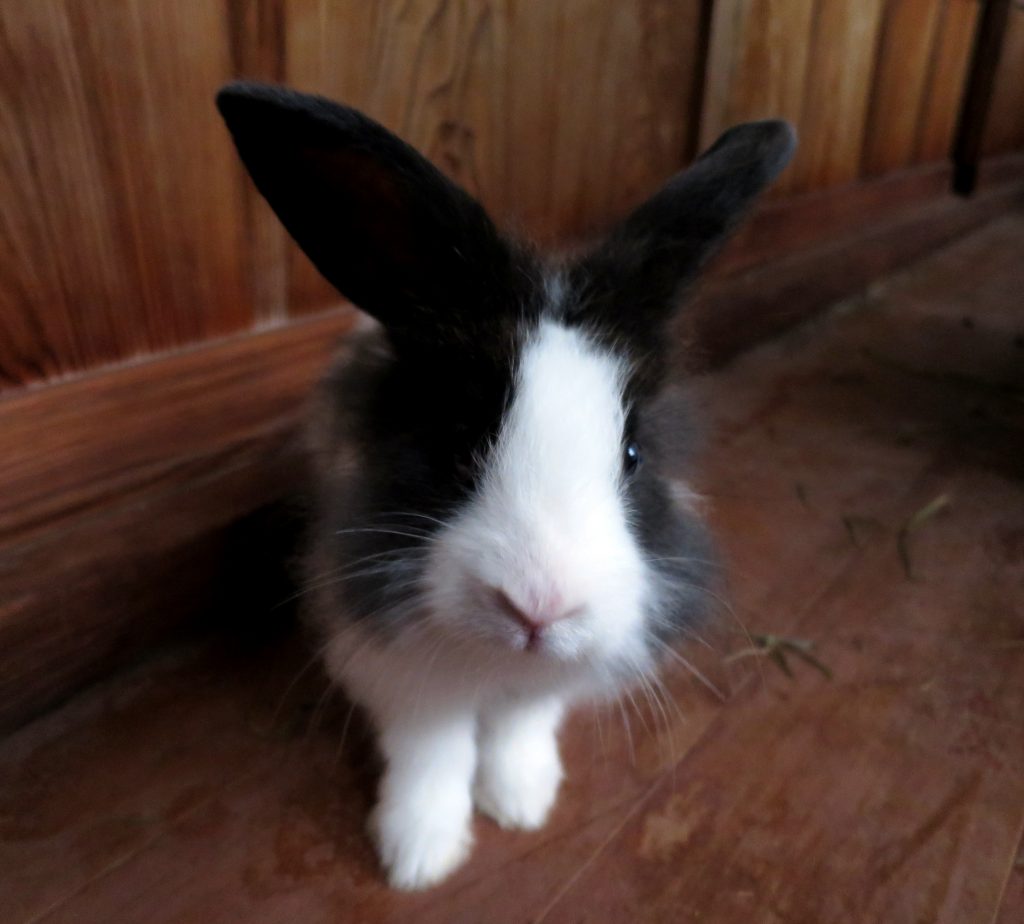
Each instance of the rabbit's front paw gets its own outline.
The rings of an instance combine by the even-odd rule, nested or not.
[[[426,792],[411,800],[382,802],[376,808],[370,820],[370,828],[390,884],[397,889],[414,890],[430,887],[440,881],[461,864],[468,854],[472,842],[470,798],[434,793],[430,798]]]
[[[530,740],[517,739],[517,747],[501,746],[512,742],[504,742],[483,752],[474,790],[474,799],[478,808],[505,828],[536,829],[544,824],[554,803],[563,773],[553,734],[545,734]]]

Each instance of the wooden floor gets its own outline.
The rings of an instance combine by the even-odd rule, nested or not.
[[[292,633],[253,643],[231,637],[172,651],[90,690],[0,746],[0,920],[7,922],[489,922],[916,922],[1020,924],[1024,915],[1024,214],[999,220],[824,318],[748,355],[699,385],[711,428],[702,483],[729,559],[728,607],[707,646],[687,649],[719,694],[674,667],[666,677],[674,702],[658,709],[641,702],[624,710],[576,716],[563,740],[569,777],[551,824],[539,834],[508,834],[481,818],[473,860],[447,884],[423,895],[392,894],[383,887],[362,830],[376,773],[365,731],[325,689]],[[782,666],[768,657],[724,658],[751,645],[746,633],[809,640],[833,679],[791,653]]]

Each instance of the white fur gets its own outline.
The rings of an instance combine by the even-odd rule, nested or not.
[[[476,760],[473,716],[458,709],[447,713],[437,712],[420,722],[394,717],[382,726],[381,745],[387,764],[377,806],[371,818],[371,831],[392,884],[399,888],[413,889],[428,886],[440,880],[463,861],[471,845],[470,825],[472,806],[470,791]]]
[[[629,530],[621,482],[624,417],[622,392],[625,370],[614,356],[591,343],[580,331],[545,320],[523,350],[512,403],[473,500],[434,539],[425,578],[425,613],[413,628],[386,644],[362,635],[358,628],[339,635],[327,646],[328,669],[373,716],[387,765],[371,827],[392,885],[417,889],[436,883],[461,862],[471,845],[471,803],[506,827],[537,828],[546,820],[563,774],[555,735],[566,705],[582,696],[613,692],[618,677],[650,666],[642,630],[648,580],[645,562]],[[572,616],[546,626],[539,643],[527,650],[527,631],[494,603],[494,587],[522,606],[574,611]]]
[[[564,702],[555,696],[546,699],[508,702],[491,708],[481,716],[479,739],[480,752],[474,791],[474,800],[478,808],[506,828],[534,829],[543,825],[554,802],[563,773],[557,747],[556,733],[564,711]]]

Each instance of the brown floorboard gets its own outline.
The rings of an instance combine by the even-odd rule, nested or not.
[[[1024,214],[993,222],[810,324],[752,352],[697,385],[710,427],[700,484],[726,551],[728,585],[717,629],[686,650],[721,696],[676,667],[665,673],[670,703],[613,709],[575,716],[563,739],[569,778],[549,827],[534,834],[509,834],[478,820],[478,846],[469,864],[441,888],[419,895],[392,894],[382,885],[362,830],[376,770],[365,729],[323,685],[293,633],[243,647],[229,639],[172,651],[94,687],[0,743],[0,920],[15,922],[501,922],[703,921],[722,922],[927,922],[1016,924],[1024,914]],[[747,632],[810,639],[833,679],[792,658],[792,679],[766,658],[725,661],[722,655],[748,646]],[[941,497],[942,509],[907,532],[914,515]]]

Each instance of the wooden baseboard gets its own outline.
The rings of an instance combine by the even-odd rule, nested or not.
[[[946,195],[951,188],[952,167],[944,162],[915,167],[875,179],[769,201],[755,212],[709,269],[709,277],[732,276],[743,270],[813,249],[822,243],[845,238],[864,232],[929,204]]]
[[[0,728],[17,723],[190,616],[210,611],[227,558],[231,525],[294,487],[297,476],[296,423],[309,390],[327,363],[334,341],[352,326],[354,312],[342,310],[325,316],[60,383],[44,386],[0,400],[0,691]]]
[[[1024,183],[1024,151],[1008,153],[984,159],[979,166],[976,187],[978,191],[983,192],[995,189],[1005,188],[1013,184]]]
[[[326,364],[334,342],[352,326],[355,312],[342,308],[321,317],[35,388],[0,399],[0,729],[20,722],[189,619],[211,619],[224,609],[243,619],[251,614],[256,548],[239,553],[252,533],[252,514],[294,491],[299,477],[296,426],[310,388]],[[706,363],[718,363],[935,248],[1021,202],[1023,186],[1007,160],[970,200],[948,194],[948,168],[928,168],[854,187],[775,203],[762,211],[712,269],[690,312],[696,350]]]
[[[968,199],[948,192],[948,168],[918,170],[829,193],[820,193],[772,206],[755,216],[745,234],[716,261],[697,292],[688,318],[689,338],[694,346],[696,368],[718,365],[760,341],[773,336],[835,302],[864,290],[875,278],[897,270],[1010,209],[1024,205],[1024,177],[1008,162],[1000,168],[1004,182],[989,181]]]

